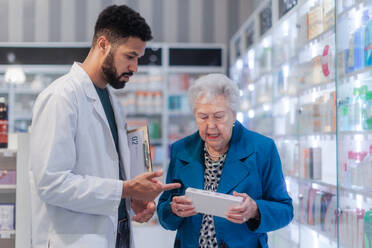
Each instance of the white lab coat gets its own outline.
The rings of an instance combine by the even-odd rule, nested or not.
[[[37,248],[90,248],[94,247],[105,248],[115,248],[118,216],[118,209],[122,193],[122,183],[119,179],[119,162],[123,175],[130,175],[130,161],[123,110],[116,98],[110,92],[110,96],[118,130],[120,151],[119,158],[104,110],[93,84],[88,75],[79,64],[75,62],[69,73],[56,80],[40,94],[35,103],[31,130],[30,157],[31,206],[32,216],[32,247]],[[127,209],[131,208],[127,198]]]

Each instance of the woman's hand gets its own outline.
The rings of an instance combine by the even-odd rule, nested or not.
[[[195,209],[192,203],[191,199],[188,198],[184,196],[175,196],[172,198],[172,202],[170,203],[171,211],[176,215],[180,217],[187,217],[192,216],[196,214]]]
[[[234,223],[240,224],[245,222],[252,218],[257,218],[259,217],[259,213],[256,202],[246,194],[244,193],[238,193],[234,191],[233,194],[235,196],[239,196],[243,197],[243,202],[239,205],[231,208],[226,214],[228,220]]]

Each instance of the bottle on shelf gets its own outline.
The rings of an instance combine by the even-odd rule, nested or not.
[[[368,130],[372,130],[372,91],[368,91],[366,94],[365,98],[365,102],[363,105],[362,113],[362,117],[363,129]]]
[[[370,210],[371,211],[367,211],[364,216],[364,248],[372,248],[372,211]]]
[[[155,112],[160,114],[162,111],[162,96],[161,91],[157,91],[153,93],[153,100]]]
[[[4,97],[0,97],[0,148],[7,148],[8,144],[8,123],[7,106],[6,101]]]
[[[369,150],[369,154],[365,157],[364,162],[362,174],[363,176],[363,185],[367,190],[371,190],[372,188],[372,182],[371,177],[372,179],[372,145],[370,145]]]
[[[365,95],[367,90],[367,86],[366,85],[362,86],[363,87],[353,89],[353,97],[351,101],[350,111],[351,125],[352,131],[362,131],[363,129],[362,113],[362,109],[365,99]]]
[[[364,53],[365,65],[366,67],[372,65],[372,20],[369,20],[366,26],[365,31],[365,41],[364,48],[365,46]]]
[[[365,10],[361,18],[361,26],[355,30],[354,34],[353,35],[354,43],[353,41],[354,47],[354,70],[357,70],[363,68],[365,63],[364,58],[364,47],[366,27],[368,23],[369,19],[368,10]]]

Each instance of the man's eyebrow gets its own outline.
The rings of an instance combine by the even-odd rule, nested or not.
[[[137,52],[133,51],[129,52],[127,54],[135,56],[139,56],[139,54]]]

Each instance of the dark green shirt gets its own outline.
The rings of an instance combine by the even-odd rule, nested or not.
[[[117,152],[119,152],[118,133],[115,118],[114,112],[112,107],[109,95],[107,88],[102,89],[94,85],[101,102],[102,105],[107,119],[110,127],[111,133],[113,137]],[[127,217],[126,205],[125,204],[125,199],[122,199],[119,206],[119,220],[120,220]],[[123,180],[123,176],[119,166],[119,176],[121,180]]]

